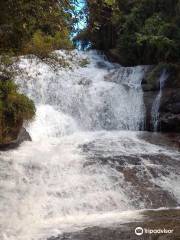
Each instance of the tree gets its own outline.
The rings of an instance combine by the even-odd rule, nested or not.
[[[24,46],[31,40],[36,31],[41,31],[45,35],[53,37],[59,32],[62,33],[69,33],[67,34],[61,34],[61,37],[65,39],[69,39],[70,32],[73,25],[72,13],[74,6],[74,1],[70,0],[65,0],[61,1],[55,0],[34,0],[30,1],[24,0],[18,0],[16,1],[12,0],[0,1],[0,48],[1,52],[7,50],[12,49],[17,52],[17,51],[21,51]]]
[[[87,6],[89,14],[88,19],[88,25],[86,31],[85,31],[92,43],[92,47],[108,52],[116,52],[121,63],[125,65],[150,64],[154,64],[162,61],[165,62],[179,62],[180,58],[180,0],[126,0],[128,1],[120,0],[95,0],[91,1],[87,1]],[[83,38],[87,38],[84,34]]]

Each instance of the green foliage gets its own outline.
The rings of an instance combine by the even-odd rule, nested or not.
[[[35,108],[33,102],[28,98],[22,94],[18,93],[18,88],[12,80],[16,72],[13,65],[14,59],[11,57],[23,54],[34,54],[41,58],[41,59],[49,61],[51,65],[57,65],[57,61],[62,66],[66,65],[65,59],[60,59],[51,53],[53,50],[60,49],[72,49],[72,43],[70,39],[70,34],[74,26],[73,11],[74,13],[74,4],[77,0],[52,0],[54,1],[46,0],[33,0],[29,1],[25,0],[7,0],[5,1],[0,1],[0,143],[4,143],[16,138],[19,131],[22,126],[24,120],[29,120],[35,115]]]
[[[112,21],[112,13],[111,9],[113,1],[108,1],[106,4],[105,1],[96,1],[98,0],[93,1],[87,0],[87,8],[88,10],[86,14],[87,14],[87,21],[88,25],[86,30],[83,31],[83,34],[81,33],[78,35],[77,40],[82,40],[84,45],[85,43],[89,44],[89,40],[91,42],[92,48],[96,48],[102,50],[106,50],[112,46],[116,37],[116,33],[113,28]]]
[[[115,0],[105,0],[105,2],[106,4],[111,6],[115,4]]]
[[[33,34],[32,38],[29,43],[26,44],[23,50],[24,53],[27,54],[33,54],[43,59],[49,57],[52,51],[58,49],[72,49],[73,47],[68,35],[67,30],[64,34],[64,32],[56,32],[54,36],[44,34],[42,31],[38,30]]]
[[[50,36],[44,34],[39,30],[33,34],[33,36],[31,40],[28,44],[26,44],[23,50],[24,53],[27,54],[34,54],[39,57],[41,58],[45,58],[46,57],[50,54],[53,49],[53,38]]]
[[[176,39],[173,39],[169,33],[168,35],[168,33],[171,28],[172,24],[169,23],[164,20],[158,15],[156,14],[146,20],[144,25],[142,29],[139,33],[136,33],[136,44],[141,47],[144,46],[148,46],[149,49],[154,52],[156,57],[157,57],[157,62],[159,58],[162,61],[167,61],[171,59],[173,57],[178,58],[177,53],[177,44]]]
[[[53,49],[57,44],[57,47],[65,48],[69,48],[70,42],[69,38],[70,32],[73,27],[73,22],[72,13],[74,9],[74,2],[77,0],[64,0],[60,1],[56,0],[51,1],[49,0],[34,0],[30,1],[24,0],[19,0],[15,1],[11,0],[8,0],[0,2],[0,52],[9,52],[9,50],[13,50],[15,53],[19,53],[27,45],[31,45],[31,52],[34,48],[36,54],[36,46],[41,45],[45,52],[46,45],[48,50]],[[54,45],[50,45],[51,37],[56,39]],[[40,40],[42,44],[39,43]],[[66,36],[63,34],[66,33]]]
[[[65,30],[62,32],[56,32],[54,37],[53,40],[53,45],[54,49],[64,49],[69,50],[73,48],[72,42],[70,41],[68,32],[69,31]]]
[[[89,14],[88,19],[88,26],[86,30],[86,36],[81,37],[84,39],[88,36],[92,43],[92,47],[102,50],[108,51],[115,48],[117,53],[118,52],[121,63],[125,65],[150,64],[155,64],[161,62],[170,62],[174,63],[179,62],[180,58],[180,0],[129,0],[125,1],[119,0],[103,0],[101,1],[97,0],[93,1],[87,0],[87,6]]]
[[[18,93],[18,87],[12,79],[14,78],[16,72],[14,68],[15,63],[17,58],[12,57],[12,53],[8,54],[1,55],[0,60],[0,143],[8,143],[16,138],[21,128],[24,121],[32,119],[35,113],[35,107],[33,102],[27,97],[22,94]]]
[[[35,114],[35,108],[34,104],[29,98],[22,94],[18,93],[18,88],[16,84],[11,80],[1,80],[0,83],[0,143],[7,143],[12,140],[16,138],[19,131],[22,126],[24,120],[31,120]]]

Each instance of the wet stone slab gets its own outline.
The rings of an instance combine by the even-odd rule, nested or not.
[[[93,165],[101,165],[102,167],[106,166],[119,172],[119,176],[124,179],[125,186],[120,186],[123,188],[131,188],[131,191],[127,192],[128,198],[132,200],[132,205],[137,209],[143,208],[138,204],[143,202],[143,207],[148,209],[163,207],[179,207],[179,201],[173,193],[171,185],[179,179],[180,165],[180,151],[179,145],[180,135],[176,134],[163,134],[143,132],[138,134],[139,142],[138,144],[129,139],[125,139],[107,138],[106,141],[100,137],[93,141],[80,146],[81,150],[88,160],[84,164],[84,169],[88,169]],[[141,150],[134,152],[136,145]],[[152,152],[148,150],[152,148]],[[149,149],[146,151],[148,145]]]
[[[180,210],[176,209],[172,210],[148,211],[143,212],[143,220],[139,222],[133,222],[120,225],[117,224],[110,227],[90,227],[83,230],[72,233],[64,233],[63,235],[56,237],[52,237],[47,240],[180,240]],[[143,234],[140,236],[135,235],[135,229],[140,226],[143,230]],[[171,233],[156,233],[164,230]],[[151,231],[153,230],[153,233],[145,233]]]

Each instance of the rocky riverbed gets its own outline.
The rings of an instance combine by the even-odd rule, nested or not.
[[[180,240],[180,209],[170,209],[168,210],[163,210],[153,211],[153,210],[142,212],[142,219],[136,222],[127,223],[123,224],[116,224],[112,226],[106,227],[90,227],[83,230],[72,233],[65,233],[57,237],[52,237],[47,240]],[[143,230],[143,234],[138,237],[135,233],[135,229],[140,226]],[[150,229],[154,231],[153,233],[149,233]],[[169,233],[162,233],[162,231],[167,232]]]

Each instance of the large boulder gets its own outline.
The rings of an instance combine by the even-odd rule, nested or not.
[[[8,143],[2,144],[0,144],[0,151],[5,151],[16,148],[23,142],[26,141],[30,141],[32,140],[29,134],[26,130],[25,128],[21,128],[21,129],[16,139]]]

